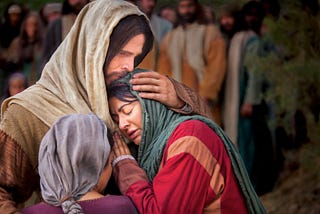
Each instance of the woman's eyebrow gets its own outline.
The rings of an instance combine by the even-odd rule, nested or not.
[[[117,109],[117,112],[121,112],[124,107],[131,104],[133,102],[129,102],[129,103],[124,104]]]

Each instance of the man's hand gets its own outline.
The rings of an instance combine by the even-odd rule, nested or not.
[[[171,81],[166,76],[154,71],[148,72],[143,72],[135,74],[130,82],[133,86],[133,90],[139,91],[139,95],[143,98],[156,100],[169,107],[170,108],[174,108],[179,109],[184,106],[184,102],[178,97],[175,89]]]
[[[247,103],[243,103],[243,106],[242,104],[240,112],[241,116],[245,117],[249,117],[252,116],[252,110],[253,112],[252,105]]]

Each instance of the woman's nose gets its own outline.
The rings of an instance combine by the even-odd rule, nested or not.
[[[118,125],[120,129],[121,130],[126,130],[129,126],[129,125],[128,121],[124,118],[120,117],[119,120],[119,124]]]

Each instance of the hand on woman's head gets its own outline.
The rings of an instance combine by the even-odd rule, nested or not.
[[[152,99],[157,101],[171,108],[179,109],[183,107],[184,103],[178,96],[175,89],[173,84],[170,79],[166,76],[157,72],[151,71],[149,72],[141,72],[135,74],[130,82],[133,86],[133,90],[139,91],[139,96],[146,99]]]

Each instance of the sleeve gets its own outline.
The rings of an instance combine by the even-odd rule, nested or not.
[[[137,162],[135,160],[127,159],[126,159],[119,162],[115,165],[113,169],[113,173],[116,183],[117,183],[121,193],[124,194],[126,193],[130,185],[140,180],[144,180],[144,181],[148,182],[148,179],[146,174],[144,170],[139,167]]]
[[[260,41],[259,39],[255,39],[248,44],[246,51],[245,61],[244,63],[246,71],[248,75],[248,84],[245,93],[245,97],[244,102],[253,105],[260,104],[261,100],[262,86],[262,74],[257,69],[257,64],[259,61],[258,48],[259,50]]]
[[[25,201],[32,193],[38,180],[34,174],[33,169],[26,155],[18,144],[8,136],[4,132],[0,130],[0,171],[0,213],[4,213],[8,214],[13,213],[18,213],[17,203]]]
[[[195,154],[187,152],[183,152],[186,147],[186,145],[197,144],[199,140],[195,138],[190,138],[188,137],[179,142],[175,147],[175,150],[180,152],[172,154],[168,153],[169,159],[168,157],[151,184],[145,180],[140,180],[132,184],[127,190],[126,195],[130,197],[141,214],[146,213],[173,213],[177,214],[182,213],[203,213],[203,208],[205,207],[207,195],[202,193],[207,192],[211,177],[206,170],[197,160],[202,152],[198,149]]]
[[[16,104],[12,104],[6,110],[1,118],[0,133],[0,209],[0,213],[15,213],[16,207],[21,203],[26,201],[31,196],[32,192],[39,189],[39,176],[37,173],[37,160],[39,145],[44,134],[48,131],[49,127],[40,121],[37,117],[21,106]],[[15,138],[10,137],[15,135]],[[25,141],[24,147],[22,146]]]
[[[189,105],[190,109],[190,110],[186,112],[181,109],[171,109],[179,113],[186,114],[199,114],[208,118],[212,119],[212,114],[207,104],[199,95],[199,94],[187,86],[173,79],[168,77],[170,79],[174,86],[177,94],[179,98],[187,104]]]

